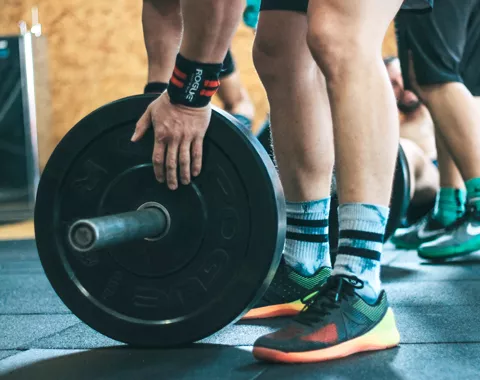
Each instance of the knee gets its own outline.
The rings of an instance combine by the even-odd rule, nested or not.
[[[345,73],[352,70],[352,68],[361,68],[363,63],[370,64],[377,53],[372,47],[373,43],[359,33],[357,34],[352,31],[338,31],[338,26],[333,25],[327,20],[319,20],[319,22],[311,23],[308,30],[307,37],[308,46],[315,60],[325,76],[327,81],[331,83],[332,81],[341,80]]]
[[[257,36],[253,48],[253,61],[257,72],[265,87],[275,83],[281,76],[284,69],[284,61],[283,57],[285,53],[283,49],[277,44],[273,43],[270,41],[265,41]]]

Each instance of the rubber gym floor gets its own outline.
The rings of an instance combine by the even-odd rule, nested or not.
[[[240,323],[228,327],[209,338],[185,348],[165,350],[144,350],[134,349],[109,339],[90,329],[69,312],[53,291],[41,267],[33,240],[0,241],[0,378],[29,380],[56,379],[242,379],[339,379],[346,380],[369,379],[437,379],[480,379],[480,254],[474,254],[443,264],[430,264],[419,259],[414,251],[396,251],[387,245],[383,258],[383,282],[393,306],[402,338],[401,347],[381,352],[360,354],[332,362],[303,365],[277,365],[257,363],[251,354],[251,347],[256,337],[275,330],[286,323],[285,319]]]

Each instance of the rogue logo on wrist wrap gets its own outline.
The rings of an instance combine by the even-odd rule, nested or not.
[[[210,103],[211,98],[216,92],[220,84],[219,79],[219,75],[222,68],[222,64],[208,64],[190,61],[178,54],[176,61],[176,65],[168,87],[168,91],[172,104],[180,104],[192,107],[203,107]]]

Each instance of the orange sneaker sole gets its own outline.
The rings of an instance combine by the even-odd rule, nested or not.
[[[286,352],[260,347],[254,347],[253,354],[256,359],[264,361],[286,363],[306,363],[319,362],[343,358],[356,353],[371,351],[388,349],[398,346],[400,342],[400,336],[396,326],[393,312],[390,307],[383,319],[371,330],[365,334],[356,338],[328,348],[305,352]]]
[[[248,313],[243,316],[242,320],[257,319],[264,319],[268,318],[281,317],[294,316],[298,314],[302,310],[305,305],[300,301],[295,301],[293,302],[284,304],[274,305],[262,307],[251,309]]]

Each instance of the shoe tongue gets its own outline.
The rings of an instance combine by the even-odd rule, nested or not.
[[[313,322],[317,322],[326,315],[330,313],[338,295],[338,290],[342,282],[344,287],[347,284],[343,281],[343,277],[339,277],[337,278],[329,278],[329,283],[325,284],[323,289],[322,289],[314,296],[310,299],[310,303],[306,309],[295,318],[298,323],[305,324],[309,324]]]
[[[330,277],[327,281],[327,283],[322,286],[315,295],[311,296],[306,302],[311,302],[311,306],[319,307],[321,308],[323,303],[327,302],[335,302],[339,300],[340,293],[344,291],[346,287],[352,288],[358,288],[360,283],[363,288],[363,284],[361,280],[354,276],[342,275],[335,275]]]
[[[329,302],[326,300],[337,302],[339,293],[345,288],[343,287],[350,285],[350,280],[346,277],[338,275],[334,276],[330,277],[328,282],[323,286],[326,288],[321,289],[315,297],[313,304],[317,306],[317,307],[321,305],[325,302]]]

